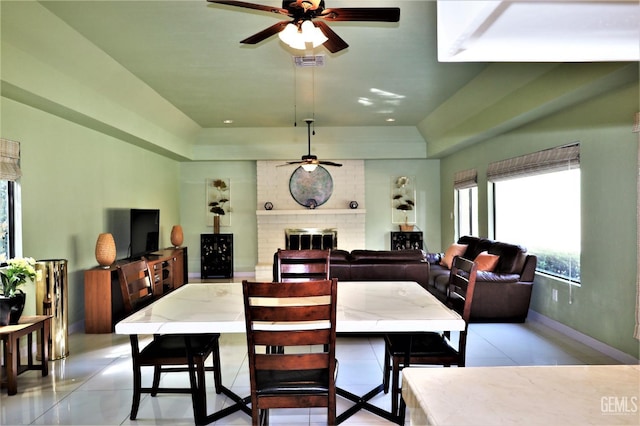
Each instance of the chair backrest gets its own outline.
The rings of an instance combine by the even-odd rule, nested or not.
[[[330,251],[313,249],[309,250],[283,250],[279,249],[277,253],[277,281],[281,282],[294,281],[298,282],[312,280],[328,280],[330,269]]]
[[[460,314],[467,324],[470,321],[471,309],[475,287],[477,270],[477,266],[474,262],[456,255],[453,260],[449,280],[447,301],[449,306],[455,310]]]
[[[153,299],[152,288],[152,275],[145,260],[140,260],[124,264],[118,266],[119,279],[125,312],[129,313],[136,309],[140,305],[149,303]]]
[[[332,398],[335,406],[335,363],[337,279],[329,280],[297,282],[255,282],[243,281],[243,290],[252,403],[257,408],[293,407],[314,406],[326,406],[327,398]],[[268,400],[266,394],[276,393],[281,390],[280,400]],[[285,347],[284,351],[273,352],[267,351],[266,347]],[[318,394],[318,382],[322,389],[327,389],[322,396]],[[319,382],[308,377],[321,378]],[[311,396],[299,397],[310,392]],[[283,398],[289,398],[282,406]],[[259,402],[260,397],[266,400]]]

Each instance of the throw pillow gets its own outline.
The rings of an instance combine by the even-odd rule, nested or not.
[[[493,272],[499,260],[499,255],[490,254],[485,251],[478,254],[474,261],[477,265],[477,270],[482,271]]]
[[[447,249],[443,258],[440,263],[440,265],[450,269],[452,264],[453,258],[456,256],[462,256],[464,253],[468,245],[462,244],[456,244],[454,243]]]

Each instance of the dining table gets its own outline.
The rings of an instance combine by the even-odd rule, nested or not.
[[[459,314],[447,307],[418,283],[409,281],[340,281],[338,286],[336,332],[340,334],[376,334],[433,331],[463,331],[466,324]],[[135,335],[212,333],[245,333],[244,306],[241,282],[231,283],[190,283],[175,290],[117,323],[115,329],[116,334]],[[337,416],[337,424],[342,422],[360,410],[364,409],[393,422],[402,423],[405,417],[388,412],[368,402],[372,398],[384,390],[381,384],[361,397],[341,388],[336,391],[338,395],[355,403]],[[203,408],[194,403],[194,415],[197,423],[207,424],[239,410],[250,415],[251,411],[247,406],[251,398],[238,396],[223,384],[221,391],[236,403],[213,413],[203,413]]]

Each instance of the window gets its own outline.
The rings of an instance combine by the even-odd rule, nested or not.
[[[496,240],[519,244],[538,256],[537,271],[576,283],[580,283],[580,253],[581,235],[579,146],[578,144],[543,151],[489,165],[488,173],[489,180],[493,183],[494,215],[494,234]]]
[[[479,236],[478,229],[478,212],[477,171],[474,169],[457,172],[454,176],[454,193],[455,215],[455,225],[456,239],[466,235]]]
[[[3,262],[7,259],[13,257],[10,248],[13,242],[13,236],[10,231],[12,228],[12,216],[11,211],[13,191],[10,188],[12,182],[4,180],[0,180],[0,262]]]
[[[15,182],[21,175],[21,171],[19,167],[20,151],[20,143],[0,138],[0,261],[4,262],[5,260],[16,256],[16,204],[18,184]]]

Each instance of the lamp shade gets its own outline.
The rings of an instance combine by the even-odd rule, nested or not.
[[[292,23],[288,24],[279,34],[279,38],[286,44],[295,49],[302,50],[306,49],[306,43],[312,43],[313,47],[316,47],[322,44],[328,40],[324,33],[309,20],[306,20],[301,23],[296,24]]]
[[[96,242],[95,255],[96,259],[99,265],[106,269],[110,267],[115,261],[116,257],[116,248],[114,239],[112,233],[100,233]]]
[[[174,247],[178,247],[182,245],[183,241],[183,230],[181,226],[179,225],[174,225],[172,228],[170,237],[171,243]]]

